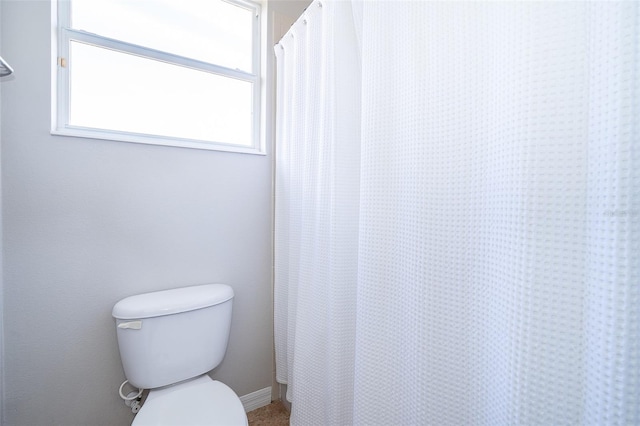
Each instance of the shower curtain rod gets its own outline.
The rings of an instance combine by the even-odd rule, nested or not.
[[[13,70],[9,64],[0,56],[0,77],[2,77],[10,75],[13,73]]]

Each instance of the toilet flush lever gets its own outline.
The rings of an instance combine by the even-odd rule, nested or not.
[[[142,328],[142,321],[138,320],[134,321],[122,322],[117,325],[118,328],[125,329],[133,329],[138,330]]]

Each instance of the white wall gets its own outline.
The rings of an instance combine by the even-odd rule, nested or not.
[[[110,311],[114,303],[127,295],[199,283],[220,282],[231,284],[236,292],[231,336],[226,358],[212,375],[243,395],[272,385],[271,254],[271,156],[248,155],[52,136],[49,132],[50,110],[50,6],[48,1],[2,1],[2,52],[16,70],[15,79],[2,87],[2,184],[5,261],[5,422],[9,425],[127,425],[132,417],[116,393],[118,386],[124,380]]]

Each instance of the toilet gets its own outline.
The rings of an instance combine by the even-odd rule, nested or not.
[[[213,380],[206,374],[220,364],[226,351],[231,323],[232,302],[234,295],[232,288],[223,284],[209,284],[149,293],[128,297],[115,304],[112,314],[115,319],[118,344],[126,378],[132,386],[151,390],[131,426],[183,425],[231,425],[246,426],[248,422],[242,403],[234,391],[221,382]]]

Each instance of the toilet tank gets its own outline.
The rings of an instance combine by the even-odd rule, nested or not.
[[[115,304],[112,314],[116,321],[117,339],[125,375],[132,385],[140,388],[149,389],[168,385],[206,373],[216,367],[223,359],[227,346],[231,320],[233,291],[230,286],[222,284],[207,284],[149,293],[128,297]]]

